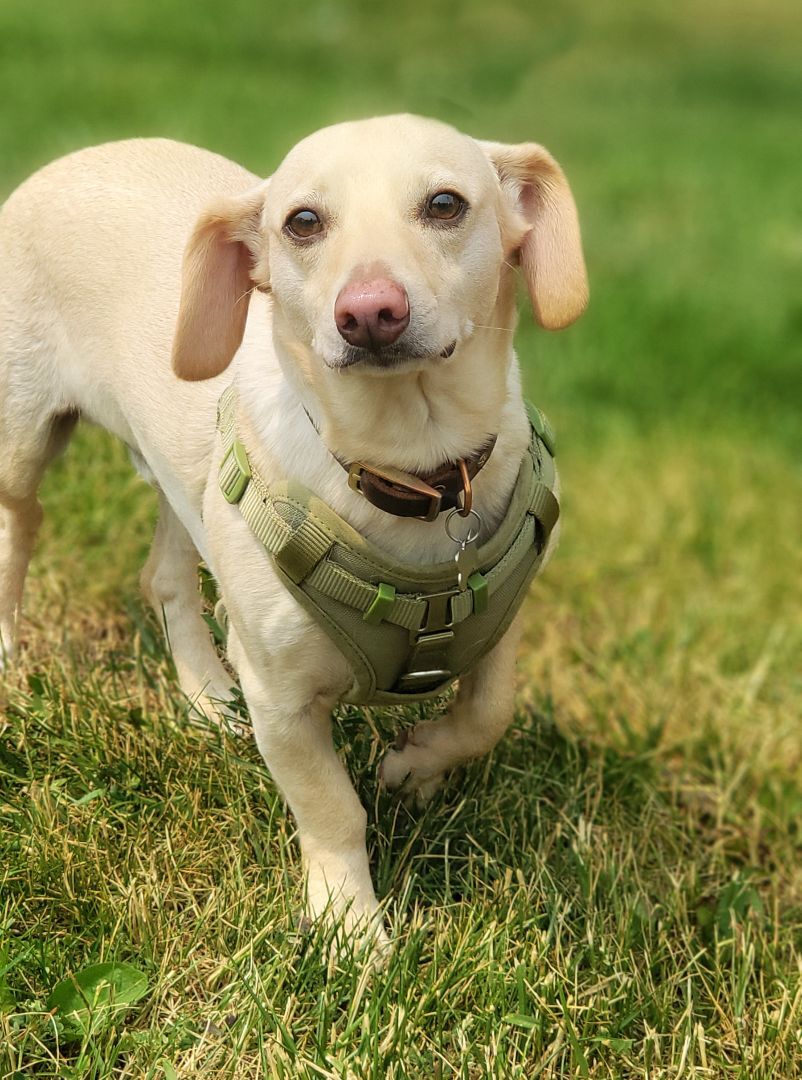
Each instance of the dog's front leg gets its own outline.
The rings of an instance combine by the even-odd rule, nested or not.
[[[368,941],[381,952],[388,942],[383,928],[370,875],[365,841],[366,815],[332,742],[331,711],[337,694],[323,691],[309,693],[314,684],[313,674],[297,655],[253,665],[238,644],[234,642],[235,660],[254,727],[256,741],[268,768],[296,819],[307,882],[307,912],[311,918],[329,920],[353,939]]]
[[[388,788],[400,788],[423,804],[432,796],[452,768],[488,753],[501,738],[513,719],[515,660],[522,627],[520,614],[499,643],[477,663],[471,673],[461,679],[456,698],[448,713],[439,719],[419,723],[411,731],[402,733],[395,749],[386,753],[381,766],[381,777]]]

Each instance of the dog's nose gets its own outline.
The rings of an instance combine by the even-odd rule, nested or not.
[[[374,278],[349,283],[340,292],[335,302],[334,315],[339,334],[351,345],[375,350],[391,344],[397,340],[408,326],[410,318],[409,300],[405,288],[388,278]]]

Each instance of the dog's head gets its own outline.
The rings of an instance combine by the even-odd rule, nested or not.
[[[575,205],[562,169],[546,150],[537,144],[506,145],[479,142],[437,122],[405,115],[338,125],[316,133],[295,146],[269,181],[210,208],[197,223],[185,253],[183,287],[173,355],[174,371],[184,379],[205,379],[223,372],[242,341],[251,289],[272,293],[276,337],[292,353],[329,368],[379,372],[407,371],[450,361],[479,328],[512,319],[510,295],[505,295],[506,267],[520,264],[538,323],[551,330],[567,326],[581,314],[587,301],[587,285]]]

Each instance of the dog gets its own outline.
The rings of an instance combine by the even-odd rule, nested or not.
[[[159,138],[123,141],[78,151],[39,170],[11,195],[0,213],[0,636],[4,664],[13,659],[24,578],[41,515],[36,488],[80,417],[109,430],[125,443],[137,468],[158,491],[160,515],[142,580],[144,592],[167,628],[181,690],[199,711],[224,718],[234,687],[203,622],[196,565],[204,559],[219,585],[228,616],[227,656],[239,679],[259,749],[296,820],[305,872],[307,911],[383,948],[387,942],[365,848],[366,814],[332,745],[329,714],[354,680],[348,659],[297,597],[218,480],[223,449],[216,415],[222,392],[233,384],[236,436],[265,487],[297,481],[376,549],[409,566],[453,560],[456,547],[439,518],[397,517],[367,500],[342,467],[357,461],[419,477],[469,457],[492,435],[496,445],[470,487],[482,542],[502,524],[530,438],[514,348],[516,268],[520,267],[537,321],[548,330],[569,326],[587,305],[587,283],[575,203],[561,167],[541,145],[480,142],[436,121],[401,115],[333,125],[299,142],[267,181],[211,152]],[[464,676],[446,716],[418,725],[385,756],[381,769],[384,783],[425,801],[453,767],[490,751],[511,722],[519,618]]]

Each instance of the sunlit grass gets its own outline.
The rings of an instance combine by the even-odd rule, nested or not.
[[[651,1076],[672,1075],[682,1058],[699,1075],[794,1076],[799,1055],[800,795],[798,592],[788,588],[802,503],[787,467],[735,455],[731,447],[701,438],[708,466],[658,440],[614,439],[594,461],[566,454],[569,489],[563,550],[529,600],[530,630],[521,658],[519,720],[494,755],[457,777],[425,813],[413,815],[376,787],[375,764],[398,725],[414,717],[343,712],[337,732],[371,821],[371,857],[398,948],[385,975],[369,981],[360,963],[332,962],[325,942],[297,930],[302,881],[291,825],[252,744],[221,741],[187,726],[156,629],[137,605],[133,564],[144,542],[150,499],[133,487],[120,507],[135,525],[117,538],[119,562],[100,562],[113,537],[98,535],[95,573],[86,574],[50,525],[32,587],[28,653],[9,690],[3,761],[10,842],[3,884],[16,1009],[1,1022],[19,1061],[76,1061],[76,1046],[60,1047],[41,999],[58,978],[95,958],[134,960],[147,970],[153,988],[147,1003],[87,1047],[76,1074],[145,1076],[164,1058],[184,1076],[318,1075],[372,1077],[438,1075],[511,1076]],[[81,493],[69,455],[51,484],[52,519]],[[78,611],[61,625],[50,617],[56,580]],[[126,493],[124,457],[102,454],[97,466]],[[92,582],[87,595],[64,577]]]

